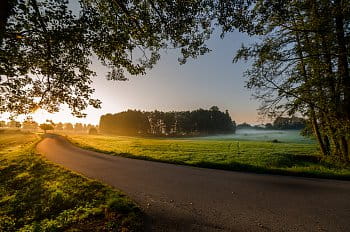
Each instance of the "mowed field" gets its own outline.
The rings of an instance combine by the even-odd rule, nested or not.
[[[8,132],[0,131],[0,231],[90,231],[92,227],[96,231],[137,231],[142,224],[141,212],[137,206],[123,194],[103,184],[73,173],[49,162],[35,152],[35,146],[40,140],[39,135],[28,133]]]
[[[245,131],[245,132],[234,135],[213,136],[193,138],[176,138],[172,139],[156,138],[146,138],[136,137],[101,135],[88,135],[70,134],[66,135],[71,142],[81,147],[88,149],[120,156],[164,162],[189,165],[200,167],[242,171],[249,171],[261,173],[269,173],[318,177],[324,177],[344,179],[350,179],[350,169],[345,167],[339,167],[323,160],[318,156],[318,151],[317,146],[314,141],[301,137],[297,131],[282,132],[280,131],[272,131],[264,134]]]

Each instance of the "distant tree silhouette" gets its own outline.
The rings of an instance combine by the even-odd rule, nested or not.
[[[44,124],[40,124],[39,128],[40,127],[43,131],[44,129],[44,133],[46,133],[47,130],[53,130],[54,128],[51,124],[45,123]]]
[[[60,122],[56,124],[55,129],[56,130],[63,130],[63,123]]]
[[[89,133],[91,135],[97,135],[98,133],[97,129],[93,127],[89,128],[88,134]]]
[[[273,123],[267,123],[264,125],[259,125],[253,126],[245,122],[237,125],[237,129],[260,129],[258,130],[264,129],[288,130],[287,129],[293,130],[291,129],[299,130],[304,129],[306,124],[306,120],[305,119],[293,116],[294,117],[277,117],[274,121]]]
[[[237,125],[237,129],[252,129],[253,127],[253,126],[245,122]]]
[[[132,110],[127,111],[112,115],[112,114],[103,115],[100,119],[100,130],[106,133],[114,133],[118,134],[127,135],[147,134],[150,129],[149,127],[149,123],[148,119],[145,114],[140,111]]]
[[[74,126],[74,131],[77,132],[82,132],[84,128],[83,129],[83,124],[81,123],[76,123]]]
[[[74,129],[72,124],[70,123],[64,123],[63,125],[63,129],[68,131],[72,131]]]
[[[25,130],[36,130],[38,127],[38,123],[35,122],[32,117],[27,117],[27,119],[25,119],[22,123],[22,128]]]
[[[166,136],[182,136],[205,135],[224,133],[235,133],[235,124],[232,120],[228,112],[221,112],[218,107],[214,106],[208,110],[200,109],[192,111],[185,111],[177,112],[173,111],[169,112],[154,111],[148,112],[143,112],[134,110],[130,110],[115,114],[109,114],[101,116],[100,121],[100,130],[104,133],[110,133],[126,135],[143,135]]]
[[[271,124],[273,123],[266,123],[265,125],[265,129],[274,129],[273,125]]]
[[[289,117],[278,117],[274,120],[273,124],[273,128],[276,129],[300,129],[298,130],[305,128],[306,123],[305,119],[296,117],[292,116],[294,117],[287,118]]]
[[[21,123],[17,121],[13,120],[12,120],[8,122],[7,125],[8,127],[13,128],[20,128],[21,127]]]

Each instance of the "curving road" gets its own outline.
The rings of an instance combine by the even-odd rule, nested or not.
[[[74,146],[61,137],[54,135],[49,135],[37,145],[37,150],[49,160],[88,177],[96,179],[120,189],[137,202],[148,216],[146,231],[299,231],[350,231],[350,182],[342,181],[244,173],[205,169],[118,157],[84,150]]]

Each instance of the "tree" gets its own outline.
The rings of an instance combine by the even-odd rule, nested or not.
[[[92,128],[96,128],[96,126],[89,124],[87,125],[86,126],[86,131],[89,131],[91,127]]]
[[[55,129],[56,130],[63,130],[63,123],[60,122],[56,124]]]
[[[305,124],[306,124],[304,119],[293,116],[294,117],[287,118],[289,117],[278,117],[274,120],[273,124],[273,128],[276,129],[295,129],[300,130],[304,128],[305,128]]]
[[[51,124],[45,123],[44,124],[40,124],[39,128],[40,127],[43,131],[44,130],[45,135],[46,133],[46,131],[49,130],[53,130],[54,128]]]
[[[110,133],[126,135],[141,135],[166,136],[201,135],[225,133],[234,133],[236,125],[235,125],[227,111],[225,113],[218,110],[218,108],[213,107],[209,110],[199,109],[200,110],[176,112],[175,111],[167,112],[156,111],[148,112],[143,112],[135,110],[130,110],[111,115],[113,114],[102,115],[100,119],[100,128],[102,133]]]
[[[36,130],[38,127],[38,123],[34,121],[32,117],[27,117],[26,120],[24,120],[22,124],[22,128],[25,130]]]
[[[245,1],[248,7],[238,10],[228,3],[223,5],[219,15],[220,22],[224,27],[225,32],[237,28],[252,35],[259,35],[261,40],[249,46],[243,46],[238,52],[233,61],[253,59],[252,68],[246,72],[247,88],[255,90],[255,96],[262,101],[261,112],[274,117],[285,114],[293,115],[297,111],[307,118],[312,127],[321,151],[324,156],[333,155],[348,163],[350,156],[350,77],[349,73],[350,21],[350,0],[337,0],[333,1],[319,0],[291,1],[276,1],[258,0],[256,1]],[[238,21],[226,16],[224,12],[231,12],[230,15],[237,14],[244,20]]]
[[[79,132],[83,131],[83,124],[81,123],[76,123],[74,127],[75,132]]]
[[[0,127],[6,127],[6,122],[2,120],[0,122]]]
[[[209,109],[212,111],[219,111],[219,108],[217,106],[213,106]]]
[[[140,111],[134,110],[130,110],[118,113],[113,115],[109,114],[101,116],[100,121],[100,128],[101,132],[106,133],[112,133],[124,135],[138,135],[147,134],[150,129],[149,121],[145,114]]]
[[[258,42],[249,46],[243,46],[237,53],[233,61],[253,59],[252,68],[246,72],[247,88],[255,90],[255,96],[262,101],[261,112],[270,116],[293,115],[297,112],[302,114],[311,124],[323,155],[336,156],[348,163],[350,159],[350,72],[349,68],[350,26],[350,0],[314,0],[292,1],[269,0],[201,1],[161,1],[79,0],[80,8],[73,14],[64,0],[36,0],[24,1],[6,0],[1,2],[0,33],[0,83],[10,89],[0,100],[1,111],[20,113],[28,113],[40,107],[52,112],[57,111],[60,104],[68,104],[76,116],[85,116],[82,112],[88,105],[99,107],[100,101],[91,98],[93,90],[89,85],[94,74],[89,68],[91,54],[96,54],[99,60],[111,70],[107,78],[111,80],[125,80],[124,71],[133,75],[144,74],[146,70],[153,67],[159,58],[159,49],[172,47],[181,48],[180,63],[185,63],[187,58],[200,56],[210,50],[204,44],[212,33],[213,25],[222,26],[222,36],[234,30],[259,36]],[[203,123],[208,115],[200,114],[193,114],[197,124],[188,125],[192,118],[185,123],[187,127],[193,126],[192,131],[210,131]],[[165,129],[160,114],[153,113],[155,120],[150,130],[157,130],[159,134]]]
[[[253,126],[245,122],[241,124],[239,124],[237,125],[237,129],[252,129],[253,127]]]
[[[98,60],[110,69],[106,79],[113,80],[126,80],[124,73],[127,72],[133,75],[145,74],[146,70],[152,68],[159,58],[159,50],[165,48],[181,48],[182,57],[178,59],[182,64],[190,57],[195,57],[209,51],[204,42],[212,32],[210,23],[213,15],[209,9],[212,4],[210,1],[142,1],[100,0],[81,0],[74,7],[65,0],[2,0],[1,4],[0,31],[0,84],[10,89],[0,99],[0,112],[11,112],[15,114],[27,114],[41,108],[51,112],[57,112],[61,103],[69,106],[73,114],[79,117],[86,116],[82,111],[89,105],[98,108],[102,102],[91,97],[94,91],[90,85],[95,74],[89,67],[93,55],[97,56]]]
[[[273,125],[270,123],[266,123],[265,125],[265,129],[274,129]]]
[[[73,125],[70,123],[64,123],[63,125],[63,129],[68,131],[72,131],[73,129]]]
[[[89,128],[89,132],[88,130],[89,135],[97,135],[98,133],[97,129],[93,127]]]
[[[20,128],[21,127],[21,123],[17,121],[13,120],[12,120],[8,122],[7,125],[8,127],[13,128]]]

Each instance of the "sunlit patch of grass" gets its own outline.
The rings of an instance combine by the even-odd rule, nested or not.
[[[283,142],[275,143],[268,141],[239,141],[224,139],[210,140],[172,139],[142,138],[138,137],[116,136],[92,135],[77,135],[71,134],[67,136],[69,140],[81,147],[88,149],[127,157],[172,163],[189,165],[201,167],[231,170],[250,171],[262,173],[271,173],[333,178],[350,179],[350,169],[338,167],[324,161],[321,161],[316,144],[310,143],[300,143]]]
[[[141,213],[137,206],[124,195],[101,183],[93,181],[44,161],[41,157],[34,152],[35,144],[41,139],[33,134],[0,134],[0,141],[0,223],[0,231],[84,231],[88,230],[101,231],[137,231],[141,225]],[[113,204],[109,202],[118,202],[118,207]]]

